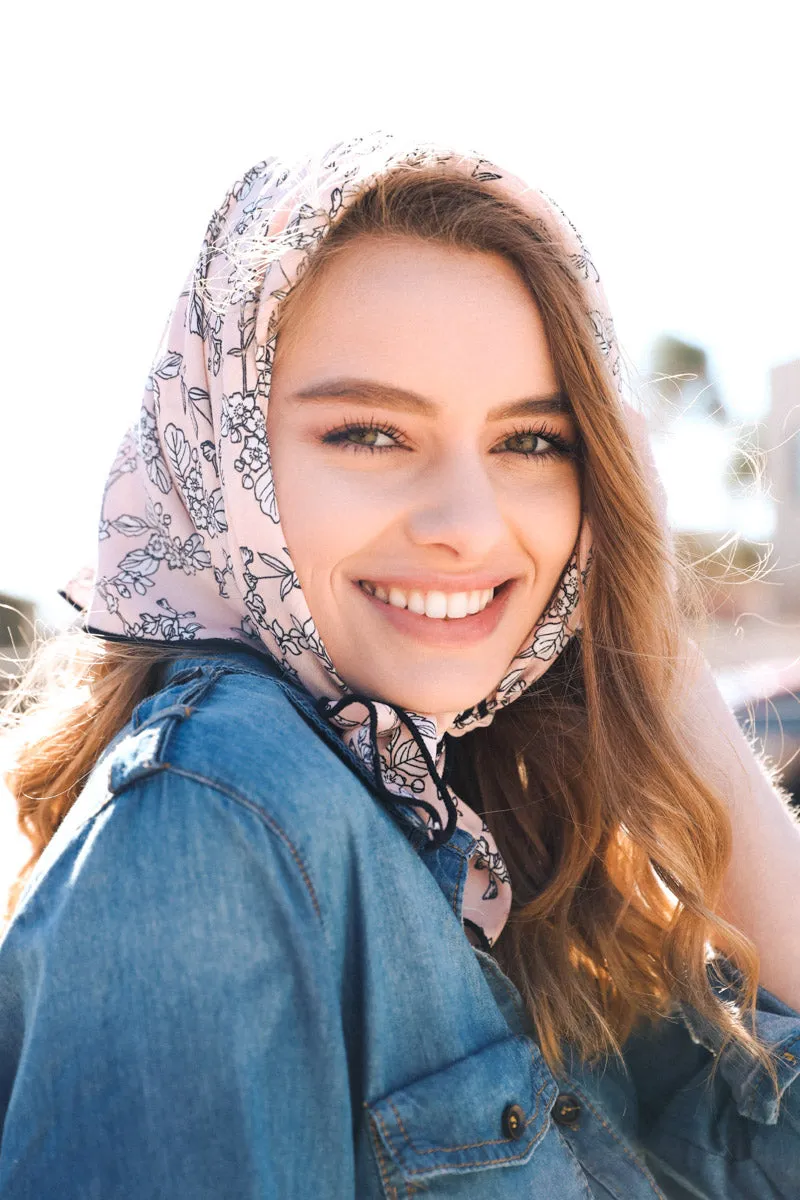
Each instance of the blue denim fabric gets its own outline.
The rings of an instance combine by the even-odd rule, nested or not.
[[[370,789],[368,776],[314,711],[313,704],[258,656],[236,650],[176,662],[108,750],[45,853],[0,947],[0,1194],[4,1200],[315,1200],[427,1197],[640,1200],[653,1196],[729,1200],[800,1197],[800,1084],[800,1016],[766,992],[760,993],[759,1032],[777,1045],[784,1096],[778,1112],[759,1073],[726,1050],[712,1083],[713,1033],[687,1012],[629,1040],[624,1065],[572,1066],[565,1080],[550,1075],[517,992],[490,955],[471,948],[458,916],[472,840],[462,831],[433,855],[427,852],[406,808],[389,811]]]

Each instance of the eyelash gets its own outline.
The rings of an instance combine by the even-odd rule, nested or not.
[[[397,448],[408,448],[398,428],[390,423],[371,421],[346,422],[328,431],[322,438],[324,444],[333,445],[356,452],[365,451],[372,453],[380,453]],[[575,455],[578,449],[576,444],[567,440],[554,429],[546,424],[535,426],[526,426],[513,429],[502,442],[506,442],[515,437],[535,436],[549,443],[551,448],[542,454],[524,451],[508,451],[524,458],[547,459],[554,457],[567,457]],[[361,433],[372,430],[392,438],[396,441],[396,446],[376,446],[348,441],[348,434],[355,432]]]

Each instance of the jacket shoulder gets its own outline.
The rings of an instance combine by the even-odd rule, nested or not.
[[[119,821],[124,810],[156,845],[167,840],[205,854],[219,838],[236,841],[246,857],[263,836],[292,861],[302,882],[310,879],[323,907],[337,913],[348,878],[373,876],[390,862],[398,868],[404,859],[412,876],[420,871],[416,853],[394,818],[363,782],[356,765],[348,765],[349,752],[313,726],[313,705],[308,699],[305,711],[289,698],[294,689],[257,663],[205,656],[172,669],[162,688],[138,704],[129,723],[110,744],[42,856],[30,880],[38,882],[88,836]]]
[[[183,670],[173,669],[163,688],[138,706],[127,729],[110,752],[107,766],[110,790],[116,795],[149,773],[166,770],[183,779],[195,778],[265,809],[293,826],[324,820],[324,813],[336,814],[337,822],[346,814],[382,811],[367,787],[359,765],[333,731],[326,731],[310,699],[251,655],[200,659]]]
[[[368,772],[315,712],[312,700],[252,655],[204,657],[174,664],[162,688],[138,705],[128,725],[110,745],[67,821],[75,829],[93,816],[101,806],[134,791],[141,797],[146,789],[136,786],[163,774],[174,799],[174,814],[180,822],[181,795],[195,789],[212,788],[231,804],[245,806],[294,846],[307,864],[324,879],[347,874],[355,858],[365,867],[377,857],[417,857],[409,840],[382,801],[369,788]]]

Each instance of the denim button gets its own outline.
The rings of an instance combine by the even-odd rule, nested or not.
[[[507,1105],[502,1115],[502,1126],[506,1137],[513,1140],[517,1140],[523,1135],[525,1127],[525,1113],[521,1106],[517,1104]]]
[[[552,1111],[552,1117],[557,1124],[576,1129],[581,1113],[581,1105],[573,1094],[563,1093],[558,1095]]]

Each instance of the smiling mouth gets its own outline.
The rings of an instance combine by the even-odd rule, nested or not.
[[[508,581],[498,587],[466,592],[447,593],[436,590],[425,591],[417,590],[406,591],[396,587],[385,588],[368,580],[359,580],[359,587],[369,595],[387,605],[436,620],[456,620],[480,613],[491,603],[495,596],[506,588]]]

